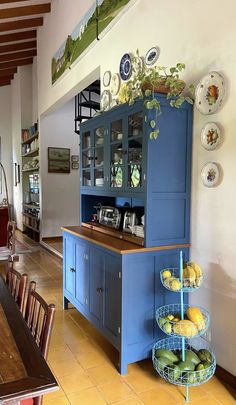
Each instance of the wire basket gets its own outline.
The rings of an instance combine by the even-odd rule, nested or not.
[[[158,308],[156,311],[156,320],[161,330],[165,333],[169,335],[175,336],[179,336],[189,338],[197,337],[203,335],[207,330],[209,326],[210,322],[210,318],[209,314],[205,309],[198,306],[194,307],[201,311],[203,319],[198,322],[190,322],[186,314],[188,308],[194,308],[190,305],[184,304],[183,307],[184,315],[184,319],[185,320],[181,321],[181,304],[170,304]]]
[[[180,277],[180,269],[178,268],[166,268],[162,270],[161,269],[160,275],[161,281],[164,287],[173,292],[192,292],[196,290],[202,285],[203,277],[202,275],[198,276],[194,273],[191,278],[188,278],[184,277],[183,281],[181,284]],[[170,275],[169,277],[165,277],[168,273],[169,271]]]
[[[174,337],[170,338],[166,338],[159,341],[153,346],[152,355],[153,366],[158,373],[163,378],[167,381],[173,384],[183,386],[197,386],[202,384],[206,382],[214,375],[216,367],[216,359],[214,354],[210,348],[209,344],[203,339],[194,339],[194,344],[190,344],[190,340],[185,340],[184,346],[186,351],[191,350],[197,354],[198,349],[206,349],[210,352],[212,357],[212,361],[210,365],[205,367],[205,365],[203,370],[195,371],[197,370],[191,371],[188,370],[182,371],[177,367],[178,363],[166,365],[163,357],[157,358],[155,353],[157,349],[164,349],[171,350],[174,354],[178,356],[181,362],[182,338],[178,337]]]

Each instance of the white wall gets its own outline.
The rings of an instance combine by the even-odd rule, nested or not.
[[[32,124],[32,70],[31,66],[18,67],[18,72],[15,76],[11,86],[11,106],[12,128],[12,151],[13,163],[19,164],[22,170],[21,143],[21,132],[22,128],[29,128]],[[17,186],[13,185],[13,192],[14,212],[18,228],[23,231],[22,218],[22,210],[23,192],[22,175],[21,180]]]
[[[126,52],[134,52],[138,47],[143,55],[152,46],[157,45],[162,49],[158,64],[170,66],[178,62],[186,62],[187,70],[184,79],[197,83],[201,76],[212,70],[217,70],[224,75],[226,83],[226,95],[223,107],[218,113],[211,116],[203,116],[196,109],[194,116],[194,133],[193,156],[191,233],[192,243],[191,257],[203,266],[204,273],[207,279],[205,287],[191,296],[191,302],[200,303],[210,310],[212,317],[212,342],[217,354],[218,363],[232,373],[236,375],[236,345],[235,340],[236,314],[236,272],[234,264],[236,260],[236,228],[233,215],[236,197],[235,180],[236,171],[235,158],[236,143],[235,130],[236,64],[235,44],[236,36],[236,5],[235,0],[226,0],[223,5],[219,0],[206,0],[203,4],[194,0],[184,0],[164,2],[160,0],[137,0],[136,4],[130,9],[105,37],[101,39],[79,63],[62,79],[51,87],[51,57],[80,20],[81,16],[90,5],[92,1],[73,0],[73,7],[65,6],[65,0],[52,0],[52,13],[46,16],[44,27],[40,29],[38,40],[39,110],[40,114],[64,102],[70,97],[100,70],[102,75],[105,70],[118,71],[120,58]],[[213,152],[207,152],[200,146],[200,131],[206,121],[218,121],[224,129],[225,140],[221,148]],[[206,161],[218,161],[224,170],[223,182],[216,188],[212,189],[205,188],[200,182],[200,170]]]
[[[66,225],[74,225],[79,223],[79,170],[71,170],[70,174],[48,173],[48,147],[61,147],[70,148],[71,155],[78,155],[79,151],[78,140],[78,135],[74,133],[74,101],[73,99],[54,113],[41,119],[40,126],[40,171],[42,190],[42,199],[41,204],[42,210],[41,217],[42,215],[41,234],[42,238],[62,235],[61,226]]]
[[[0,88],[0,129],[1,145],[1,149],[0,160],[4,167],[6,173],[8,190],[9,200],[12,204],[12,150],[11,127],[11,86],[5,86]],[[5,199],[6,197],[5,183],[2,175],[2,191],[0,188],[0,203],[4,197]]]

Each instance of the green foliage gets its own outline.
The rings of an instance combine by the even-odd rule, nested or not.
[[[185,63],[178,63],[170,68],[162,66],[157,66],[149,67],[145,65],[141,71],[134,66],[138,66],[139,58],[139,51],[137,48],[136,54],[132,56],[133,75],[131,80],[127,81],[122,87],[119,96],[119,100],[121,103],[128,102],[131,106],[137,99],[144,98],[144,106],[149,110],[153,110],[155,113],[155,117],[161,114],[161,109],[160,102],[156,99],[154,94],[160,86],[166,89],[165,93],[171,107],[180,108],[185,101],[193,105],[193,101],[191,97],[194,93],[195,88],[193,84],[187,86],[184,80],[180,79],[180,74],[185,68]],[[156,139],[159,133],[159,129],[155,120],[150,121],[150,126],[152,129],[150,132],[150,139]]]

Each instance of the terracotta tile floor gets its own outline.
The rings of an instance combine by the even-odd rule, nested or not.
[[[118,352],[97,332],[93,326],[74,309],[62,311],[62,270],[61,261],[44,250],[40,249],[30,254],[20,254],[20,261],[15,266],[19,271],[28,273],[29,279],[37,281],[37,290],[49,303],[56,303],[56,316],[50,348],[48,362],[60,385],[60,390],[51,394],[45,395],[43,405],[105,405],[109,404],[124,405],[171,405],[184,404],[184,390],[163,381],[153,370],[150,359],[129,366],[127,376],[120,376],[115,366],[118,361]],[[232,405],[236,403],[233,391],[226,388],[215,376],[211,381],[199,387],[190,388],[190,401],[195,405]],[[19,238],[26,240],[21,234]]]

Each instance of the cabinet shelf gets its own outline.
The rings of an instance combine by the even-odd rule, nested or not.
[[[39,168],[30,168],[28,169],[24,169],[22,170],[23,174],[25,172],[30,172],[35,171],[33,172],[38,171],[39,171]]]
[[[39,152],[39,148],[37,148],[25,154],[21,155],[23,157],[37,156]]]
[[[26,207],[31,208],[40,209],[40,206],[33,204],[27,203],[23,203],[23,206]]]
[[[23,222],[23,225],[28,228],[34,231],[35,232],[40,233],[39,229],[37,229],[31,226],[26,224]]]
[[[40,219],[35,216],[34,215],[22,212],[22,216],[23,215],[29,218],[35,219],[36,221],[40,221]]]
[[[21,145],[23,145],[31,143],[34,139],[38,138],[39,134],[37,131],[35,134],[30,137],[26,140],[21,143]]]

